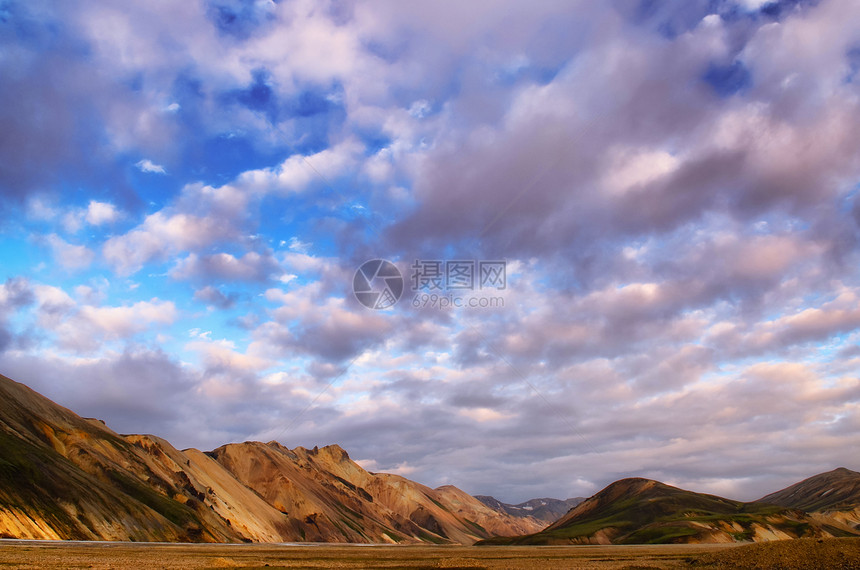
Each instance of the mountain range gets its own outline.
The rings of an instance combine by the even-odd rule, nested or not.
[[[860,473],[841,468],[815,476],[749,503],[681,489],[648,479],[637,478],[618,480],[588,499],[536,499],[512,506],[487,496],[474,497],[451,485],[431,488],[397,475],[367,472],[337,445],[289,449],[276,441],[232,443],[207,452],[192,449],[178,450],[165,440],[151,435],[119,435],[97,419],[83,418],[17,382],[0,375],[0,534],[1,538],[213,542],[299,542],[478,544],[601,544],[764,541],[791,538],[860,536]]]
[[[500,537],[482,541],[477,544],[548,545],[553,544],[727,543],[752,541],[757,542],[807,537],[815,538],[860,536],[860,473],[842,468],[812,477],[753,502],[742,502],[685,490],[648,479],[632,478],[616,481],[572,509],[565,515],[540,532],[521,537]]]
[[[531,517],[515,517],[491,508],[452,485],[433,489],[399,476],[366,472],[338,446],[288,449],[276,442],[229,444],[206,453],[194,449],[178,450],[165,440],[151,435],[118,435],[99,420],[83,418],[18,383],[0,375],[0,536],[7,538],[219,542],[285,542],[300,541],[358,543],[410,542],[471,544],[479,539],[499,535],[518,535],[539,531],[545,524]]]
[[[502,502],[491,496],[475,495],[476,499],[493,509],[517,517],[531,517],[546,524],[552,523],[565,515],[568,511],[586,499],[579,497],[562,500],[551,498],[532,499],[515,505]]]

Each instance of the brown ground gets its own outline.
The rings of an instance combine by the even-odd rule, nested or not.
[[[156,568],[171,569],[228,568],[490,568],[520,569],[533,568],[583,568],[636,570],[682,568],[719,569],[723,568],[780,569],[806,568],[860,569],[860,539],[830,539],[823,542],[803,539],[745,546],[714,545],[505,547],[387,546],[318,546],[163,544],[40,542],[32,541],[0,541],[0,568]]]
[[[718,552],[701,557],[696,568],[718,569],[742,568],[752,570],[767,570],[771,569],[790,570],[824,569],[831,570],[860,570],[860,538],[835,538],[833,539],[801,539],[752,544],[743,547]]]

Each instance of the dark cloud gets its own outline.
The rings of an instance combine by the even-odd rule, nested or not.
[[[170,132],[164,126],[145,133],[132,125],[145,109],[145,102],[137,91],[121,81],[117,81],[93,63],[89,44],[63,21],[63,17],[50,3],[35,2],[31,3],[7,3],[6,16],[0,30],[0,44],[7,55],[0,63],[0,73],[4,78],[4,88],[0,94],[0,123],[4,134],[0,141],[0,153],[4,158],[0,167],[0,188],[4,199],[19,202],[27,195],[55,187],[61,183],[98,188],[109,187],[116,200],[126,205],[137,205],[138,201],[125,176],[124,165],[113,160],[111,134],[113,129],[124,123],[123,128],[135,131],[142,148],[149,149],[151,143],[161,142],[158,132]]]
[[[0,291],[3,291],[0,295],[0,317],[4,313],[10,313],[16,310],[34,303],[35,297],[31,283],[27,279],[20,277],[11,277],[6,280],[4,285],[0,286]]]
[[[0,326],[0,353],[6,350],[7,347],[12,343],[13,337],[11,333],[4,328],[5,327]]]
[[[129,347],[125,351],[97,360],[73,364],[58,358],[40,358],[23,355],[6,355],[3,360],[4,373],[83,415],[105,420],[113,430],[126,433],[138,433],[155,424],[168,426],[193,406],[195,378],[162,351]],[[64,378],[62,382],[55,381],[60,377]]]
[[[259,28],[274,20],[273,10],[269,3],[244,0],[213,0],[206,3],[206,13],[208,17],[220,33],[241,40],[248,40],[255,32],[260,32]]]
[[[217,288],[211,286],[207,286],[196,291],[193,299],[201,301],[214,306],[220,309],[224,310],[232,308],[236,303],[239,297],[238,293],[233,292],[228,294],[224,294]]]

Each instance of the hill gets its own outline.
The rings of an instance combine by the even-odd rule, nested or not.
[[[97,420],[85,419],[20,384],[0,375],[0,536],[10,538],[213,542],[276,542],[299,541],[349,542],[417,542],[470,544],[479,538],[535,532],[543,526],[533,520],[514,517],[495,511],[455,487],[429,488],[399,476],[367,473],[338,446],[289,450],[276,442],[231,444],[206,453],[193,449],[179,451],[163,439],[148,435],[119,435]]]
[[[522,537],[489,539],[478,544],[576,544],[711,543],[745,541],[761,541],[805,537],[860,536],[860,532],[836,519],[824,519],[799,510],[761,502],[744,503],[712,495],[691,492],[648,479],[633,478],[617,481],[581,503],[566,515],[539,533]]]
[[[860,473],[844,468],[838,468],[832,471],[816,475],[774,493],[762,497],[759,501],[807,511],[835,511],[856,508],[860,503]]]
[[[823,521],[837,521],[843,525],[860,530],[860,473],[844,468],[837,469],[810,477],[785,489],[765,496],[760,501],[810,512],[814,518]]]

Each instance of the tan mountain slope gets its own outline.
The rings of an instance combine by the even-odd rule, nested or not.
[[[23,538],[66,538],[122,540],[239,540],[226,524],[218,524],[186,494],[186,501],[175,501],[170,495],[182,494],[182,488],[176,488],[177,477],[171,474],[166,477],[163,469],[152,470],[148,454],[97,421],[84,419],[22,385],[0,376],[0,534]]]
[[[476,540],[494,535],[512,536],[537,530],[541,527],[536,521],[521,521],[488,508],[472,497],[454,487],[435,490],[396,475],[369,473],[352,461],[344,450],[335,445],[310,450],[300,447],[291,451],[274,441],[267,444],[248,442],[223,446],[212,452],[212,456],[245,484],[288,517],[291,526],[304,540],[334,542],[422,541],[470,544]]]
[[[119,436],[97,420],[84,419],[18,383],[0,375],[0,536],[20,538],[230,542],[245,541],[273,542],[290,541],[383,542],[387,541],[469,543],[495,534],[512,535],[538,531],[540,525],[491,510],[457,488],[432,489],[395,475],[371,474],[356,464],[337,446],[308,450],[301,448],[292,451],[276,443],[232,444],[206,454],[194,449],[179,451],[163,439],[146,435]]]

